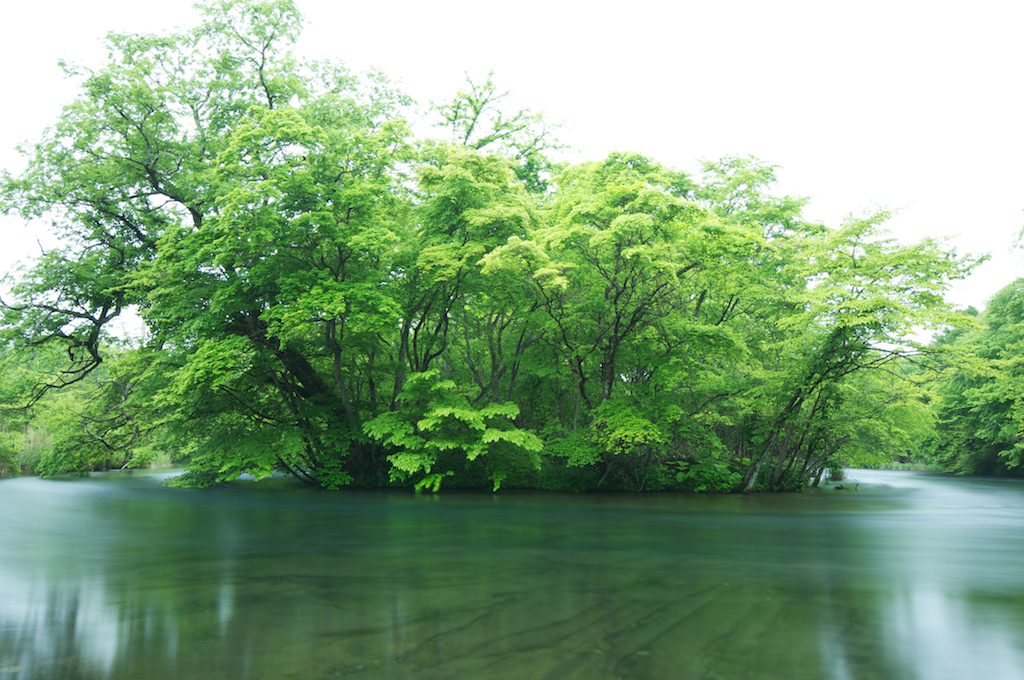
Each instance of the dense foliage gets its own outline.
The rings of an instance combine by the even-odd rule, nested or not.
[[[943,468],[965,473],[1022,475],[1024,458],[1024,279],[1018,279],[997,293],[979,316],[977,327],[946,334],[938,343],[950,353],[949,368],[941,373],[934,385],[936,422],[935,435],[929,452],[932,460]]]
[[[25,367],[24,352],[60,347],[20,395],[37,409],[75,390],[44,472],[149,463],[156,456],[171,457],[189,466],[180,483],[201,485],[281,470],[317,485],[508,486],[573,489],[785,490],[801,488],[844,461],[871,462],[921,436],[923,400],[904,360],[925,350],[909,340],[920,328],[950,325],[955,317],[942,292],[976,264],[930,240],[906,247],[884,236],[885,211],[826,227],[801,218],[802,198],[773,196],[774,167],[748,157],[706,162],[702,177],[690,177],[633,152],[568,167],[553,163],[551,127],[536,113],[508,111],[490,78],[434,108],[445,132],[434,139],[415,138],[406,122],[411,103],[379,73],[357,78],[335,63],[301,63],[287,51],[299,35],[302,20],[291,0],[217,0],[202,7],[206,22],[196,29],[166,36],[110,35],[110,61],[100,69],[66,66],[82,83],[81,94],[28,153],[30,165],[21,176],[3,175],[0,197],[5,212],[51,220],[65,247],[50,251],[18,278],[3,305],[8,352]],[[146,339],[133,347],[112,347],[111,322],[127,313],[139,314]]]

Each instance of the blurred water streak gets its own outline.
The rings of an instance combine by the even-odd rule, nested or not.
[[[0,680],[77,679],[349,678],[388,679],[496,678],[901,679],[1024,678],[1024,484],[1017,481],[958,478],[920,473],[853,471],[857,491],[820,490],[802,494],[733,496],[447,492],[419,497],[407,492],[319,491],[280,479],[201,490],[166,489],[157,485],[166,472],[96,474],[86,479],[0,481]]]

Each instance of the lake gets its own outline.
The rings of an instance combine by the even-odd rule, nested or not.
[[[1024,484],[1016,480],[975,479],[896,471],[851,471],[855,491],[816,490],[801,494],[730,496],[450,492],[419,496],[402,491],[320,491],[282,478],[197,490],[159,487],[167,470],[52,480],[21,478],[0,481],[0,680],[73,679],[566,679],[985,679],[1024,680]]]

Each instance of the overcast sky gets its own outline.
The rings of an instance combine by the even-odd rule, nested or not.
[[[781,191],[811,197],[806,216],[836,226],[847,213],[860,214],[878,205],[902,210],[888,225],[896,237],[908,243],[929,236],[948,236],[960,252],[991,253],[993,259],[950,295],[957,304],[977,306],[1023,273],[1022,254],[1011,247],[1024,222],[1024,77],[1023,3],[986,0],[964,3],[887,0],[857,2],[718,0],[616,3],[525,0],[515,3],[487,3],[453,0],[343,3],[323,0],[298,0],[309,24],[297,51],[306,56],[335,58],[357,71],[378,66],[420,102],[446,99],[462,86],[466,72],[482,81],[492,69],[499,87],[510,90],[518,103],[564,123],[560,138],[574,148],[571,160],[598,160],[613,150],[636,150],[678,169],[696,171],[699,159],[734,154],[753,155],[780,166]],[[22,163],[12,147],[36,137],[74,95],[73,83],[63,80],[56,61],[62,57],[93,66],[103,63],[102,36],[108,31],[155,32],[196,23],[190,0],[141,3],[136,0],[37,0],[4,7],[5,39],[0,45],[4,105],[0,114],[0,166],[16,170]],[[3,240],[0,268],[36,252],[36,226],[0,217]]]

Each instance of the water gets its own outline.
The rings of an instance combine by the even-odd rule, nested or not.
[[[1024,484],[1015,481],[977,480],[913,473],[856,471],[859,490],[747,496],[488,494],[318,491],[280,479],[207,490],[165,489],[157,484],[166,473],[102,474],[86,479],[48,481],[31,478],[0,481],[0,680],[73,679],[532,679],[937,679],[990,678],[1024,680]]]

